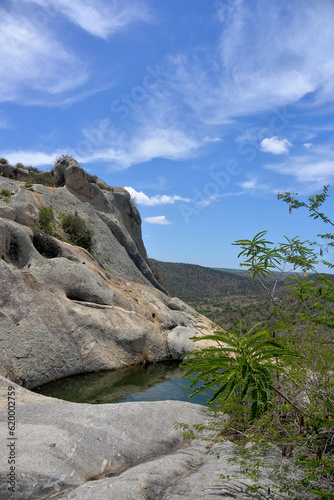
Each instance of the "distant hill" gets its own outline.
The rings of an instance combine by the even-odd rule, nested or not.
[[[214,300],[218,300],[225,296],[246,295],[264,295],[265,293],[261,285],[257,280],[253,282],[251,278],[244,275],[243,271],[235,270],[220,270],[192,264],[163,262],[153,259],[149,259],[150,266],[165,288],[167,289],[171,296],[176,296],[187,302],[191,303],[198,302],[204,299]]]
[[[244,276],[245,274],[245,273],[244,269],[239,269],[221,268],[211,268],[222,272],[225,272],[240,275]]]

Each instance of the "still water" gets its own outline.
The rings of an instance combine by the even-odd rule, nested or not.
[[[189,398],[189,381],[183,377],[184,371],[179,368],[178,363],[150,364],[146,367],[140,366],[132,366],[113,371],[78,375],[65,378],[45,385],[34,390],[43,395],[74,402],[95,404],[110,403],[118,403],[136,401],[180,400],[205,405],[210,398],[208,393],[199,395]]]

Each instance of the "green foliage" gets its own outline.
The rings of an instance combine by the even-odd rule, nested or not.
[[[273,305],[275,305],[275,293],[278,280],[286,273],[300,269],[305,273],[310,270],[314,271],[314,267],[317,262],[316,255],[310,247],[310,242],[307,241],[301,242],[298,237],[291,239],[284,236],[286,241],[275,246],[272,242],[268,241],[264,237],[268,231],[262,231],[255,236],[252,240],[238,240],[232,244],[242,247],[238,257],[242,257],[247,259],[239,265],[246,268],[245,275],[251,275],[254,281],[257,277],[267,292]],[[272,289],[265,283],[264,279],[272,275],[274,271],[278,272],[277,278]]]
[[[97,182],[97,186],[102,190],[110,191],[113,189],[110,186],[105,183],[99,182]]]
[[[186,376],[191,378],[191,388],[200,383],[203,384],[192,392],[192,396],[209,389],[214,391],[214,395],[210,400],[209,404],[221,401],[227,402],[232,396],[237,396],[242,401],[251,396],[250,421],[258,418],[271,407],[273,400],[273,391],[276,390],[273,384],[273,374],[283,373],[287,376],[284,362],[301,357],[292,351],[286,348],[279,342],[270,338],[269,330],[257,331],[257,325],[244,336],[217,331],[212,335],[208,335],[200,338],[217,342],[218,346],[204,349],[200,351],[196,350],[187,355],[182,365],[186,370]]]
[[[48,234],[52,236],[55,236],[56,230],[56,226],[54,214],[53,209],[50,205],[49,207],[44,207],[39,210],[39,223],[37,224],[37,228]]]
[[[16,168],[23,168],[24,170],[25,166],[20,162],[19,162],[15,164]]]
[[[0,160],[0,164],[9,164],[8,160],[5,158],[1,157]]]
[[[86,176],[89,182],[92,183],[97,183],[98,177],[97,175],[93,175],[89,174],[86,170],[85,172]]]
[[[305,208],[309,211],[309,216],[315,220],[319,219],[326,224],[334,226],[334,224],[329,217],[319,210],[319,209],[326,200],[329,195],[328,193],[329,185],[325,185],[323,189],[322,193],[314,195],[308,197],[308,202],[303,202],[296,198],[299,194],[286,192],[278,195],[278,199],[288,204],[290,215],[294,209]],[[318,245],[320,256],[323,256],[324,251],[334,246],[334,235],[331,233],[323,233],[316,235],[326,243],[320,244],[313,242],[313,245]],[[334,263],[323,260],[322,262],[330,269],[334,269]]]
[[[65,231],[68,241],[73,244],[84,248],[89,251],[91,250],[92,239],[93,235],[93,229],[89,228],[85,220],[81,217],[80,217],[76,211],[74,214],[60,214],[60,218],[62,229]]]
[[[30,175],[28,176],[18,175],[17,180],[29,185],[40,184],[47,186],[54,187],[54,179],[51,173],[47,172],[43,173],[39,171],[35,173],[33,172],[35,171],[30,171]]]
[[[6,203],[8,203],[10,201],[11,193],[9,190],[1,189],[0,192],[0,198]]]
[[[278,459],[272,470],[272,478],[278,485],[278,490],[285,498],[302,500],[320,498],[333,498],[334,490],[334,353],[333,349],[334,305],[334,277],[316,272],[318,257],[315,250],[318,244],[320,257],[334,246],[334,234],[328,232],[317,235],[322,243],[303,241],[296,237],[275,245],[266,239],[266,231],[262,231],[252,239],[234,242],[242,248],[238,256],[243,258],[242,266],[248,275],[260,282],[270,299],[272,306],[272,328],[264,327],[262,331],[254,334],[253,329],[245,336],[220,332],[205,338],[217,341],[218,346],[191,353],[183,363],[188,376],[192,378],[194,394],[204,388],[214,390],[211,404],[229,415],[229,420],[217,427],[216,442],[225,437],[246,444],[250,441],[258,443],[259,459],[247,450],[243,456],[244,472],[251,477],[257,475],[263,465],[261,454],[265,455],[263,441],[270,442],[280,448],[288,463],[284,467]],[[331,219],[319,209],[328,197],[328,185],[321,194],[310,196],[307,202],[299,201],[295,194],[285,193],[278,197],[289,204],[289,213],[294,209],[306,208],[312,218],[333,226]],[[280,308],[277,304],[279,285],[282,280],[286,285],[286,293],[279,296]],[[267,340],[263,332],[277,334],[278,338]],[[232,309],[221,302],[227,315]],[[322,260],[330,269],[334,267],[332,263]],[[296,363],[293,358],[298,359],[294,352],[303,357]],[[194,386],[202,381],[200,388]],[[289,314],[294,307],[294,315]]]
[[[84,248],[89,251],[91,250],[91,246],[93,234],[93,230],[87,225],[86,221],[75,212],[74,214],[63,213],[59,214],[58,219],[55,216],[52,207],[43,207],[39,212],[39,222],[37,227],[46,233],[61,240]]]

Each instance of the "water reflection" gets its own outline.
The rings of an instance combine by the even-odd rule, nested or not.
[[[68,377],[45,385],[35,389],[35,392],[45,395],[74,402],[95,404],[128,402],[133,401],[146,401],[179,400],[205,405],[210,396],[206,394],[201,394],[189,399],[190,391],[182,387],[189,387],[189,381],[182,378],[184,371],[179,368],[178,363],[162,363],[146,366],[135,366],[119,369],[114,371],[86,374]]]

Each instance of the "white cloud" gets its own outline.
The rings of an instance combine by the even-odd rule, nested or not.
[[[147,206],[153,206],[167,204],[174,204],[176,201],[191,202],[191,199],[181,197],[177,195],[156,195],[152,197],[147,196],[143,191],[136,191],[134,188],[126,186],[128,187],[124,187],[136,201],[139,204]]]
[[[171,160],[184,160],[192,157],[201,145],[201,143],[197,141],[176,127],[167,125],[164,129],[161,122],[159,127],[154,121],[154,118],[147,114],[140,126],[134,129],[131,135],[126,136],[120,132],[113,129],[108,130],[98,146],[89,143],[95,129],[89,131],[85,129],[84,133],[88,140],[88,146],[92,150],[86,154],[79,151],[72,152],[78,160],[83,163],[94,161],[99,161],[110,163],[111,169],[125,169],[133,165],[150,161],[155,158],[163,158]]]
[[[253,190],[257,187],[258,183],[257,179],[253,178],[248,179],[250,180],[244,181],[239,183],[240,187],[241,187],[246,190]]]
[[[218,143],[224,141],[219,137],[212,137],[206,136],[203,141],[203,142],[212,143]]]
[[[292,176],[294,179],[294,184],[305,190],[309,190],[313,191],[320,188],[324,185],[333,183],[334,177],[334,151],[331,146],[323,145],[314,146],[308,152],[308,154],[297,156],[291,156],[286,162],[265,165],[265,168],[273,172],[275,172],[285,176]]]
[[[142,2],[130,0],[70,0],[23,0],[28,3],[32,2],[40,6],[45,9],[45,13],[51,12],[51,16],[54,17],[54,12],[58,12],[67,17],[69,21],[79,26],[92,35],[106,39],[112,34],[122,29],[134,21],[147,21],[150,17],[148,10]]]
[[[12,151],[4,151],[1,155],[8,159],[9,163],[14,165],[19,162],[24,164],[26,166],[53,166],[56,157],[67,153],[64,151],[57,151],[50,154],[42,152],[36,151],[27,150],[17,151]]]
[[[312,147],[313,144],[311,143],[304,143],[304,147],[308,149]]]
[[[257,195],[261,193],[269,194],[278,192],[278,189],[273,187],[272,183],[268,183],[262,182],[257,176],[249,175],[246,177],[249,179],[239,182],[238,185],[244,190],[239,194],[253,194]]]
[[[285,154],[289,152],[289,147],[293,146],[292,145],[287,139],[281,139],[283,140],[277,139],[279,138],[275,136],[270,138],[266,138],[261,141],[261,149],[262,151],[272,153],[276,155],[281,154]]]
[[[284,175],[290,175],[296,178],[297,181],[301,184],[311,183],[315,189],[331,182],[334,177],[334,158],[329,160],[323,159],[322,160],[308,157],[293,157],[288,162],[277,164],[269,164],[264,167],[268,169]]]
[[[165,215],[161,216],[156,216],[144,218],[144,221],[153,224],[164,225],[168,225],[172,224],[166,217]]]

